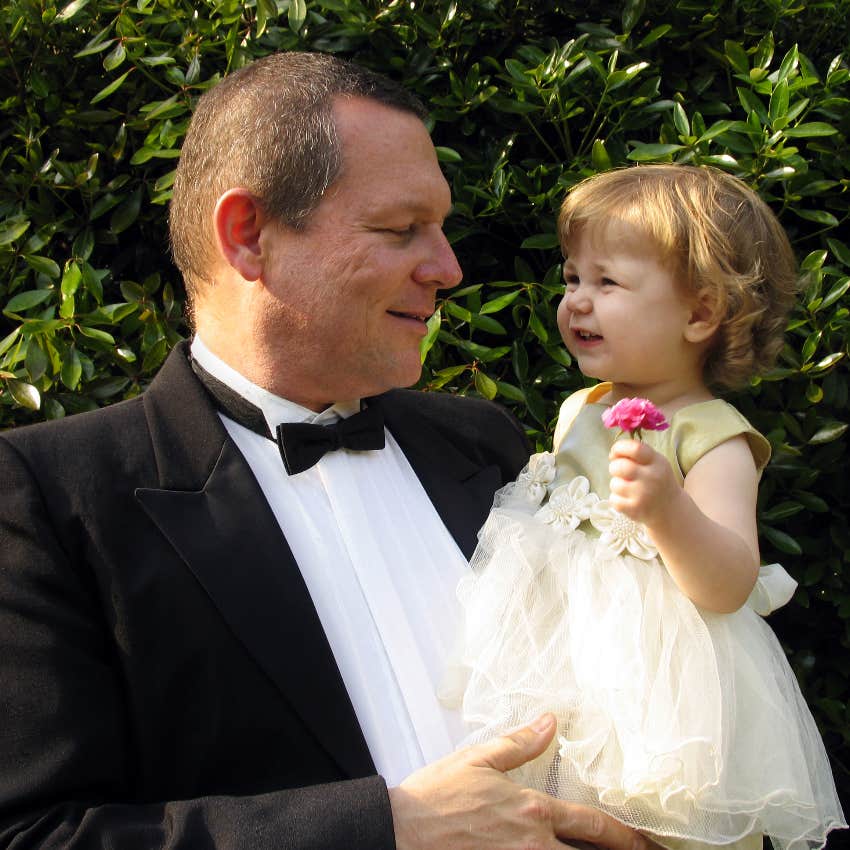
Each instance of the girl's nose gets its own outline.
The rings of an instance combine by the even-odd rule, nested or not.
[[[586,288],[581,286],[577,286],[565,291],[564,298],[565,306],[570,312],[585,313],[591,309],[592,303]]]

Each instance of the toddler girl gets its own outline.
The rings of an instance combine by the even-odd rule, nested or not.
[[[741,385],[774,362],[796,287],[795,262],[786,235],[766,205],[740,181],[714,169],[658,164],[603,173],[578,184],[563,205],[559,221],[566,291],[558,312],[558,328],[583,374],[604,382],[570,396],[561,408],[552,452],[535,455],[517,481],[500,491],[459,594],[465,617],[458,665],[447,681],[447,699],[457,701],[474,731],[466,743],[485,740],[552,710],[558,718],[558,733],[549,752],[517,772],[517,780],[560,797],[596,806],[672,848],[714,845],[760,848],[763,834],[784,850],[820,847],[830,829],[846,826],[820,737],[777,639],[761,617],[788,600],[796,585],[778,564],[760,568],[756,520],[757,482],[770,454],[768,441],[714,392]],[[646,398],[665,418],[625,421],[625,436],[605,427],[602,414],[617,401]],[[637,426],[641,439],[628,438]]]

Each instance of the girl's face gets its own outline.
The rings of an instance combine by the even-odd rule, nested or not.
[[[566,292],[558,310],[558,325],[566,345],[584,375],[615,383],[614,393],[620,397],[635,395],[663,400],[702,388],[702,347],[689,339],[695,299],[686,297],[674,276],[642,231],[626,222],[611,222],[603,228],[582,228],[570,238],[563,270]]]

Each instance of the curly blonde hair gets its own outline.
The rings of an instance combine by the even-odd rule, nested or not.
[[[720,390],[737,388],[772,366],[781,349],[788,315],[798,289],[797,264],[787,236],[767,204],[742,181],[714,168],[667,164],[657,164],[617,169],[589,177],[572,188],[562,206],[557,225],[562,249],[568,257],[570,236],[582,228],[604,226],[612,221],[623,221],[645,231],[688,293],[701,296],[708,293],[714,316],[721,321],[704,361],[704,378],[708,386]]]

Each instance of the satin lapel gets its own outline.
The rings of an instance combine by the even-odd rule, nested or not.
[[[480,466],[459,451],[447,438],[409,411],[394,404],[392,394],[375,398],[384,410],[387,426],[399,444],[447,528],[466,557],[470,558],[477,543],[477,534],[491,509],[494,491],[503,483],[498,467],[491,465]]]
[[[376,772],[323,630],[296,562],[260,489],[238,449],[228,437],[204,390],[193,376],[182,351],[173,354],[144,398],[162,489],[137,489],[137,498],[216,605],[228,626],[281,691],[319,743],[335,759],[344,776],[359,777]]]

